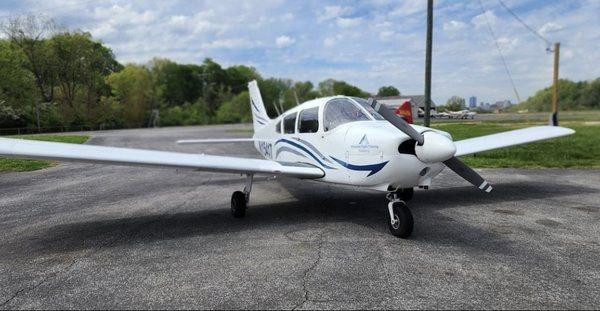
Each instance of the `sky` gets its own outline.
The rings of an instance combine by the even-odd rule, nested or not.
[[[241,64],[255,67],[265,77],[277,77],[318,82],[328,78],[344,80],[374,94],[380,86],[393,85],[404,94],[423,94],[426,21],[426,0],[325,1],[319,0],[293,1],[278,0],[162,1],[134,0],[0,0],[0,22],[10,16],[29,13],[42,14],[69,28],[87,31],[111,48],[120,62],[146,63],[154,57],[168,58],[181,63],[200,63],[208,56],[224,66]],[[526,29],[495,0],[468,1],[434,0],[432,95],[434,102],[444,104],[449,97],[456,95],[466,98],[475,94],[479,101],[490,102],[506,99],[516,102],[516,97],[487,24],[491,25],[521,98],[525,99],[552,82],[552,55],[546,51],[547,44]],[[551,42],[561,41],[561,79],[586,80],[600,77],[600,0],[569,1],[565,0],[503,0],[519,17]]]

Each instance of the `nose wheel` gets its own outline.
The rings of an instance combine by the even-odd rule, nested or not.
[[[232,194],[231,203],[231,213],[234,218],[241,218],[245,217],[247,208],[247,203],[248,203],[252,187],[253,178],[253,174],[248,174],[246,180],[246,185],[243,191],[236,191]]]
[[[390,199],[388,206],[389,215],[390,219],[389,226],[390,233],[395,236],[401,238],[407,238],[411,235],[413,228],[414,223],[412,214],[410,210],[404,201],[399,199],[395,194],[388,195],[388,199]]]

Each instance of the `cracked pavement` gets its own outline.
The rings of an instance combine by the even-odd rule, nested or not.
[[[480,173],[495,185],[492,194],[483,194],[445,170],[429,190],[417,190],[410,205],[416,222],[412,239],[400,240],[388,234],[385,195],[349,187],[285,178],[257,177],[246,219],[232,219],[229,209],[231,193],[244,187],[243,176],[178,170],[62,163],[57,167],[36,172],[0,174],[0,309],[173,309],[177,308],[228,309],[348,309],[477,308],[596,309],[600,304],[600,170],[570,169],[483,169]],[[95,132],[89,144],[259,157],[250,144],[176,146],[175,139],[193,138],[246,137],[242,125]]]

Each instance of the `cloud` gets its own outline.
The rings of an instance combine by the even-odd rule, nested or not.
[[[561,25],[553,22],[549,22],[545,24],[538,30],[540,34],[541,34],[544,36],[562,30],[563,28]]]
[[[404,93],[423,93],[426,0],[331,1],[324,5],[322,1],[262,0],[258,6],[256,0],[222,1],[174,1],[108,0],[104,1],[46,0],[39,9],[61,7],[61,10],[49,10],[45,13],[67,27],[87,31],[111,48],[120,62],[146,63],[153,57],[168,58],[181,63],[200,63],[207,56],[224,65],[243,64],[255,66],[263,76],[310,80],[315,84],[326,78],[342,79],[373,93],[382,85],[394,85]],[[445,102],[448,97],[457,94],[465,98],[475,94],[482,101],[492,102],[507,98],[514,100],[510,83],[486,25],[486,16],[490,21],[520,94],[525,98],[550,83],[552,56],[545,52],[545,44],[530,33],[495,1],[483,1],[486,10],[483,15],[478,3],[438,0],[435,4],[432,94],[436,102]],[[518,6],[511,0],[506,3],[524,20],[552,42],[561,41],[561,57],[569,60],[561,63],[561,77],[578,80],[600,77],[600,51],[596,47],[600,34],[597,30],[600,1],[587,0],[580,2],[560,1],[549,4],[544,0],[529,0]],[[0,10],[10,13],[29,11],[31,1],[8,1]]]
[[[276,38],[275,42],[277,47],[280,48],[288,47],[294,44],[296,40],[288,36],[283,35]]]
[[[324,21],[336,19],[337,18],[345,15],[350,14],[354,11],[351,7],[333,6],[327,6],[323,9],[325,10],[319,14],[318,15],[317,20],[319,23]]]
[[[452,20],[448,22],[443,23],[443,30],[448,32],[452,32],[465,29],[467,26],[467,24],[463,22],[454,20]]]
[[[209,43],[202,44],[202,48],[209,49],[223,49],[244,48],[250,48],[256,46],[248,40],[243,38],[234,39],[236,38],[230,38],[228,39],[220,39],[213,41]]]
[[[346,18],[338,17],[336,20],[336,24],[340,27],[345,28],[354,27],[359,25],[362,24],[363,20],[364,19],[360,17],[354,18]]]
[[[490,25],[494,25],[498,22],[498,17],[495,15],[493,11],[488,10],[483,13],[477,15],[471,19],[471,23],[475,25],[476,27],[487,26],[488,21]]]

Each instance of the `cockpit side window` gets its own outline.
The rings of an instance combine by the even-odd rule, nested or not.
[[[282,122],[281,120],[276,124],[275,128],[277,133],[281,133],[281,126]]]
[[[298,133],[316,133],[319,128],[318,113],[319,107],[316,107],[307,109],[301,111],[299,115],[298,128]]]
[[[284,133],[287,134],[293,134],[295,133],[296,117],[296,113],[295,113],[285,116],[283,123],[284,125]]]
[[[327,131],[331,130],[340,125],[350,122],[356,121],[371,120],[358,106],[348,99],[341,98],[332,100],[326,104],[324,111],[324,130]]]

